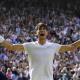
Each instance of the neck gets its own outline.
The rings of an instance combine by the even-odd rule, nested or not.
[[[38,43],[42,45],[45,44],[46,40],[45,38],[39,38],[39,39]]]

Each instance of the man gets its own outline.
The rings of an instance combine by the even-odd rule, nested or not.
[[[28,52],[29,60],[29,64],[30,72],[31,80],[53,80],[53,68],[52,64],[53,66],[53,61],[55,53],[59,54],[58,53],[58,52],[62,53],[66,51],[71,51],[75,49],[73,48],[77,48],[80,47],[80,40],[77,41],[71,44],[67,45],[61,45],[56,43],[52,43],[46,40],[46,38],[48,34],[48,30],[47,25],[43,23],[39,23],[37,26],[37,32],[38,40],[34,42],[29,42],[21,44],[15,44],[15,45],[8,42],[4,40],[2,40],[0,39],[1,40],[1,44],[5,47],[10,50],[25,51],[27,54]]]

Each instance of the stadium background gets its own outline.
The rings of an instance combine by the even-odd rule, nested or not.
[[[49,27],[49,32],[48,39],[53,42],[56,42],[62,44],[68,44],[80,39],[80,1],[78,0],[73,1],[73,0],[35,0],[0,0],[0,34],[4,36],[6,40],[7,40],[14,44],[19,43],[27,42],[36,41],[37,38],[34,33],[35,31],[35,27],[38,22],[45,22]],[[2,46],[0,46],[0,80],[29,80],[29,70],[27,57],[28,55],[23,52],[11,51],[8,50]],[[53,69],[54,73],[53,75],[55,79],[53,80],[67,80],[65,79],[72,80],[79,80],[80,74],[80,49],[75,50],[77,51],[71,52],[65,52],[64,55],[55,55],[55,59],[53,61]],[[66,77],[65,75],[66,73]]]

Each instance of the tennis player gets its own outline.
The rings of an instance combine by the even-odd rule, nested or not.
[[[42,23],[38,23],[37,28],[36,26],[37,31],[36,32],[38,36],[38,40],[34,42],[28,42],[21,44],[12,44],[5,40],[4,39],[1,35],[0,38],[0,43],[6,48],[10,50],[16,51],[14,50],[21,51],[25,51],[25,53],[28,53],[29,60],[29,64],[30,72],[31,80],[53,80],[53,63],[54,55],[60,53],[64,53],[66,51],[72,51],[77,48],[80,47],[80,40],[77,41],[71,44],[67,45],[62,45],[55,43],[49,42],[46,37],[47,37],[48,33],[48,26],[46,24]]]

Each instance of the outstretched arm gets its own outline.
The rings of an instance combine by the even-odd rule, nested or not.
[[[73,43],[71,45],[77,48],[80,48],[80,40],[79,40],[77,41],[76,41]]]
[[[13,44],[5,40],[6,41],[4,41],[0,44],[9,50],[16,51],[24,51],[24,48],[22,44]]]
[[[59,51],[61,53],[63,53],[67,51],[73,51],[77,49],[78,48],[80,48],[80,40],[77,41],[71,44],[67,45],[62,45]]]
[[[1,36],[0,37],[0,43],[1,45],[9,50],[16,51],[24,51],[24,48],[22,44],[13,44],[7,41]]]
[[[73,45],[72,47],[71,44],[68,45],[62,45],[60,49],[59,50],[60,53],[63,53],[67,51],[73,51],[74,49]]]

